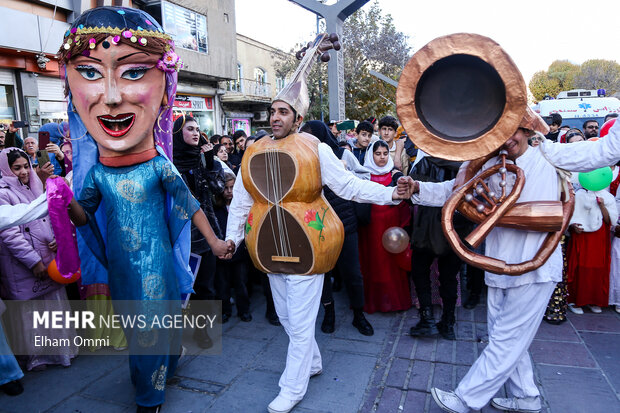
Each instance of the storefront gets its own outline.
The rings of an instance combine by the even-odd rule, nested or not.
[[[206,133],[208,137],[210,137],[215,134],[215,125],[214,100],[212,96],[199,96],[177,95],[174,104],[174,119],[184,115],[187,116],[192,116],[198,123],[201,131]]]
[[[244,130],[247,136],[252,135],[251,126],[251,122],[253,115],[252,113],[240,112],[226,112],[226,130],[228,134],[232,135],[235,131],[240,130]]]
[[[61,79],[53,77],[39,76],[37,79],[37,83],[41,121],[41,125],[52,122],[58,123],[68,120],[67,111],[67,103],[64,94],[64,84]]]

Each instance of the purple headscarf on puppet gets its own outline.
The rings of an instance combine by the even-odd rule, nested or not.
[[[178,72],[183,64],[174,51],[174,43],[171,37],[166,34],[154,18],[145,12],[137,9],[118,7],[99,7],[85,12],[79,16],[66,33],[59,53],[60,61],[66,63],[74,56],[80,54],[88,56],[98,44],[104,42],[103,47],[107,48],[111,46],[106,39],[111,37],[112,46],[121,43],[153,53],[161,53],[162,57],[156,67],[165,73],[165,91],[168,104],[160,107],[158,117],[153,129],[156,148],[161,155],[167,158],[176,173],[176,169],[171,162],[172,150],[173,104],[177,86]],[[99,154],[96,142],[90,135],[73,104],[71,91],[67,86],[70,136],[73,148],[74,193],[81,194],[84,179],[91,168],[98,162]],[[83,284],[107,283],[106,258],[99,244],[107,238],[105,225],[99,224],[99,234],[94,233],[91,237],[82,237],[78,232],[78,241],[82,263]],[[184,240],[189,237],[189,224],[178,237],[174,246],[175,268],[181,293],[191,292],[191,275],[188,269],[186,257],[189,258],[189,240],[186,248]],[[98,223],[106,223],[103,200],[95,216]],[[167,195],[167,210],[171,210],[171,198]],[[92,259],[93,255],[98,259]]]

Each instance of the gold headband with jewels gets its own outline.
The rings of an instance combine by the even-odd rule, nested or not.
[[[121,36],[129,40],[133,43],[137,43],[143,46],[147,45],[147,38],[157,38],[167,40],[172,40],[171,36],[161,32],[138,28],[137,30],[129,29],[124,29],[108,27],[81,27],[69,29],[65,35],[65,40],[63,48],[68,51],[74,41],[78,44],[82,41],[88,41],[90,49],[95,49],[97,41],[93,38],[88,38],[88,35],[99,34],[107,34],[113,36],[112,44],[117,44],[121,41]],[[83,40],[81,36],[87,36]]]
[[[81,26],[72,28],[66,32],[64,42],[61,47],[59,53],[60,60],[66,62],[74,56],[80,54],[88,56],[91,50],[95,49],[97,44],[101,43],[102,47],[106,49],[112,45],[116,45],[122,43],[133,45],[140,45],[150,52],[161,53],[162,57],[158,63],[157,67],[167,72],[179,71],[183,65],[181,60],[174,51],[174,43],[171,36],[158,29],[158,31],[142,29],[139,25],[137,29],[118,28],[98,26],[94,27],[85,27]],[[111,35],[112,39],[108,40]]]

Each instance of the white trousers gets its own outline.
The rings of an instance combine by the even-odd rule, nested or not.
[[[307,391],[310,374],[322,370],[322,361],[318,346],[315,339],[315,327],[323,285],[324,274],[310,275],[294,275],[268,274],[276,312],[283,327],[289,337],[289,343],[285,369],[279,381],[280,391],[280,396],[290,400],[301,400]]]
[[[478,410],[487,404],[505,382],[510,393],[517,398],[540,396],[539,391],[534,381],[533,372],[528,349],[538,329],[550,297],[555,287],[555,282],[529,284],[507,289],[488,287],[487,315],[489,343],[461,381],[455,391],[468,407]]]

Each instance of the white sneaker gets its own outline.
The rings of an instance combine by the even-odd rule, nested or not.
[[[315,377],[321,375],[323,371],[322,369],[322,368],[315,371],[311,371],[310,374],[310,378]]]
[[[575,314],[579,314],[580,315],[584,314],[583,308],[575,306],[575,304],[573,303],[569,303],[568,306],[569,310]]]
[[[600,313],[602,313],[602,309],[598,306],[594,305],[588,305],[588,306],[591,311],[591,312],[599,314]]]
[[[447,392],[436,388],[432,388],[431,393],[437,405],[443,410],[450,413],[468,413],[470,410],[460,398],[452,391]]]
[[[289,400],[279,395],[269,404],[267,409],[269,413],[289,413],[301,400]]]
[[[534,397],[518,398],[515,397],[511,398],[493,398],[491,404],[494,407],[500,410],[517,412],[532,413],[536,413],[540,412],[541,408],[541,403],[539,397]]]
[[[615,311],[618,313],[620,313],[620,305],[615,305]]]

